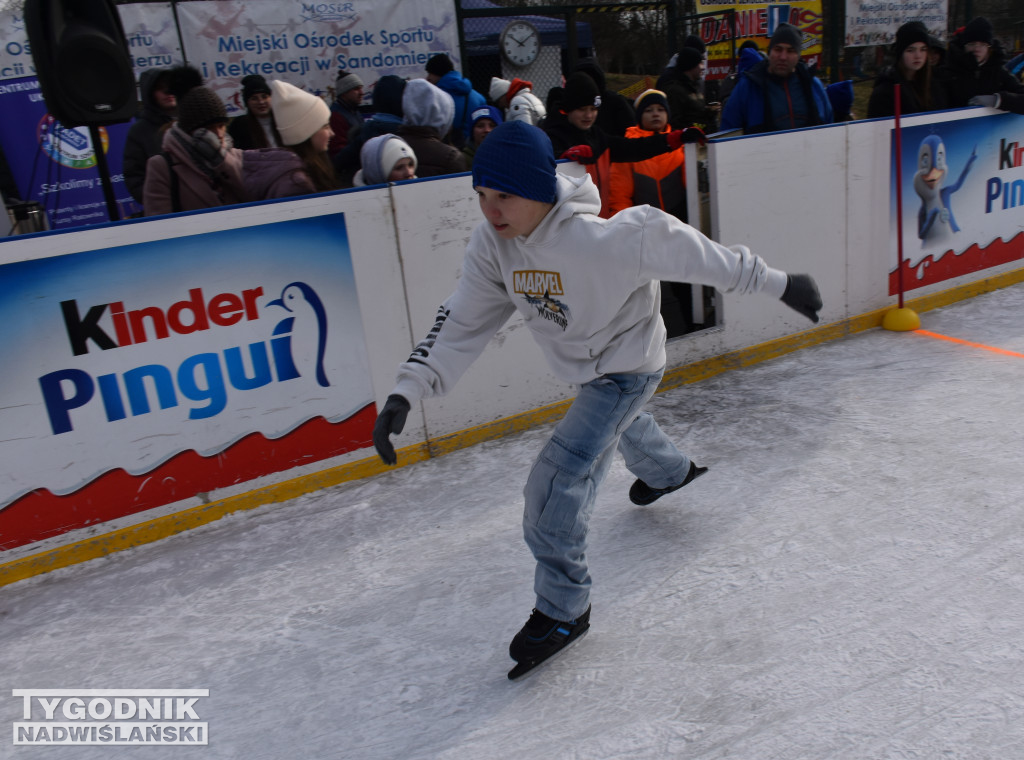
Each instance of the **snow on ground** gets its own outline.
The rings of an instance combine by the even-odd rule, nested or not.
[[[644,509],[625,498],[632,479],[619,459],[602,489],[592,525],[593,618],[590,635],[524,681],[508,682],[507,645],[532,608],[532,561],[520,535],[521,487],[548,429],[540,429],[229,518],[182,535],[0,589],[0,757],[69,760],[220,758],[266,760],[321,758],[665,758],[755,760],[1021,757],[1024,737],[1024,487],[1022,483],[1024,358],[912,334],[871,331],[659,395],[652,407],[665,428],[709,473],[694,484]],[[209,727],[208,747],[14,747],[12,724],[22,719],[22,701],[11,689],[209,688],[196,708]],[[927,330],[1024,354],[1024,285],[922,315]]]

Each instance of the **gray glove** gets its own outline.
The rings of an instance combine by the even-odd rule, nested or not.
[[[991,94],[989,95],[979,95],[972,97],[968,101],[968,105],[973,106],[981,106],[999,109],[1000,105],[1000,96],[997,94]]]
[[[226,150],[222,140],[217,134],[201,127],[192,133],[193,147],[197,154],[212,168],[216,168],[224,161]]]
[[[781,300],[787,305],[805,316],[813,322],[817,323],[819,319],[817,312],[822,308],[822,301],[816,283],[810,275],[804,274],[789,274],[787,285]]]
[[[411,407],[409,402],[403,397],[393,393],[387,399],[376,420],[372,436],[375,448],[385,464],[392,465],[397,464],[397,456],[390,439],[390,434],[398,434],[402,432]]]

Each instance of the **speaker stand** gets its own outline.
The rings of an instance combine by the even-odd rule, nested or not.
[[[98,125],[90,124],[89,131],[100,177],[110,221],[118,221],[120,217],[114,194],[108,166]]]

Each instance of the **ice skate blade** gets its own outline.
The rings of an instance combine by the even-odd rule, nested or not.
[[[663,489],[652,489],[639,479],[635,482],[629,493],[629,498],[632,503],[639,506],[648,506],[659,499],[688,485],[707,472],[709,468],[699,466],[691,461],[691,467],[685,479],[678,485]],[[640,494],[636,492],[638,486],[642,486]]]
[[[508,673],[508,680],[518,680],[527,675],[535,672],[559,657],[563,653],[586,636],[589,631],[589,626],[585,629],[572,640],[563,647],[542,660],[529,663],[518,662]]]

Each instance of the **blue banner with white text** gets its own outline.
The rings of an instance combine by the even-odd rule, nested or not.
[[[66,229],[111,221],[89,127],[65,128],[49,114],[37,80],[33,77],[0,81],[0,113],[6,114],[0,121],[0,144],[9,165],[22,201],[37,201],[46,212],[51,229]],[[117,218],[124,218],[140,211],[124,185],[122,171],[124,145],[129,125],[125,123],[97,128],[107,163],[117,209]]]

